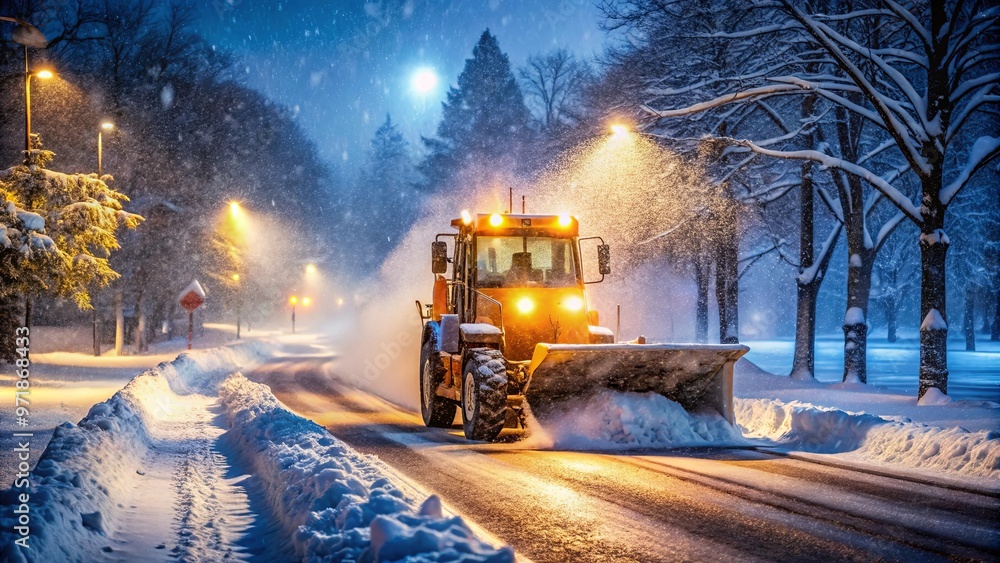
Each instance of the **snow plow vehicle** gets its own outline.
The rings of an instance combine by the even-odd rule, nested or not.
[[[527,407],[541,423],[561,405],[605,388],[621,391],[660,393],[692,412],[712,408],[733,424],[732,383],[734,362],[749,349],[743,345],[724,345],[617,343],[615,333],[599,325],[598,312],[587,307],[585,285],[600,282],[611,272],[609,248],[600,237],[580,237],[577,218],[567,215],[489,214],[471,215],[466,212],[450,223],[458,233],[438,234],[432,244],[433,300],[429,305],[416,304],[423,323],[419,371],[422,418],[428,427],[451,427],[459,410],[467,439],[493,441],[504,427],[523,425]],[[596,250],[598,280],[584,280],[583,244]],[[452,239],[450,254],[447,239]]]

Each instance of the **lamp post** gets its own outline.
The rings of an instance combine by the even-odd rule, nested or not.
[[[97,161],[98,179],[102,178],[102,135],[105,130],[110,131],[114,126],[109,122],[103,122],[98,129],[97,152]],[[92,306],[92,321],[93,343],[94,356],[101,356],[100,344],[98,336],[99,330],[99,326],[98,315],[96,306]]]
[[[30,162],[31,139],[30,96],[30,77],[35,76],[44,79],[53,77],[52,71],[44,70],[32,75],[30,71],[28,53],[28,47],[43,49],[47,47],[47,39],[38,29],[26,21],[15,18],[0,16],[0,20],[15,23],[16,27],[12,35],[13,41],[24,46],[24,52],[25,68],[24,72],[25,96],[25,164]]]
[[[115,126],[109,122],[102,122],[98,130],[98,139],[97,144],[98,150],[97,154],[98,160],[97,159],[98,167],[98,178],[100,179],[103,175],[102,163],[103,153],[103,131],[111,131]]]
[[[292,332],[294,335],[295,331],[296,309],[296,305],[298,302],[298,297],[294,295],[290,297],[289,302],[291,305],[291,312]]]
[[[240,274],[234,273],[232,277],[236,287],[236,338],[240,340],[241,334],[241,293]]]

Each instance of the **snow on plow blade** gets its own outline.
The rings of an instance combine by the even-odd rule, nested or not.
[[[529,368],[530,378],[524,396],[534,416],[542,420],[557,405],[580,396],[589,395],[600,388],[641,393],[656,392],[678,403],[690,412],[713,408],[733,424],[733,363],[750,349],[743,345],[657,344],[601,344],[585,345],[537,344]]]

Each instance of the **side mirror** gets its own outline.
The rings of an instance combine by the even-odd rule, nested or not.
[[[432,244],[432,273],[437,274],[444,274],[447,270],[448,266],[447,247],[447,243],[443,241],[434,241]]]
[[[597,246],[598,254],[598,261],[599,273],[602,275],[607,275],[611,273],[610,260],[610,249],[608,244],[602,244]]]

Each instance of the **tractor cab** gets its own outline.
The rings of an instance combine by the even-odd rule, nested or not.
[[[439,235],[434,247],[436,254],[434,271],[438,274],[446,273],[448,261],[453,265],[448,294],[448,309],[457,313],[459,322],[497,326],[503,336],[501,349],[509,361],[529,361],[538,343],[586,344],[592,342],[590,326],[598,324],[596,312],[587,309],[581,242],[597,247],[601,277],[609,272],[607,247],[598,237],[579,239],[579,222],[570,215],[480,214],[474,217],[466,215],[451,222],[458,230],[450,259],[440,254],[448,248]]]

